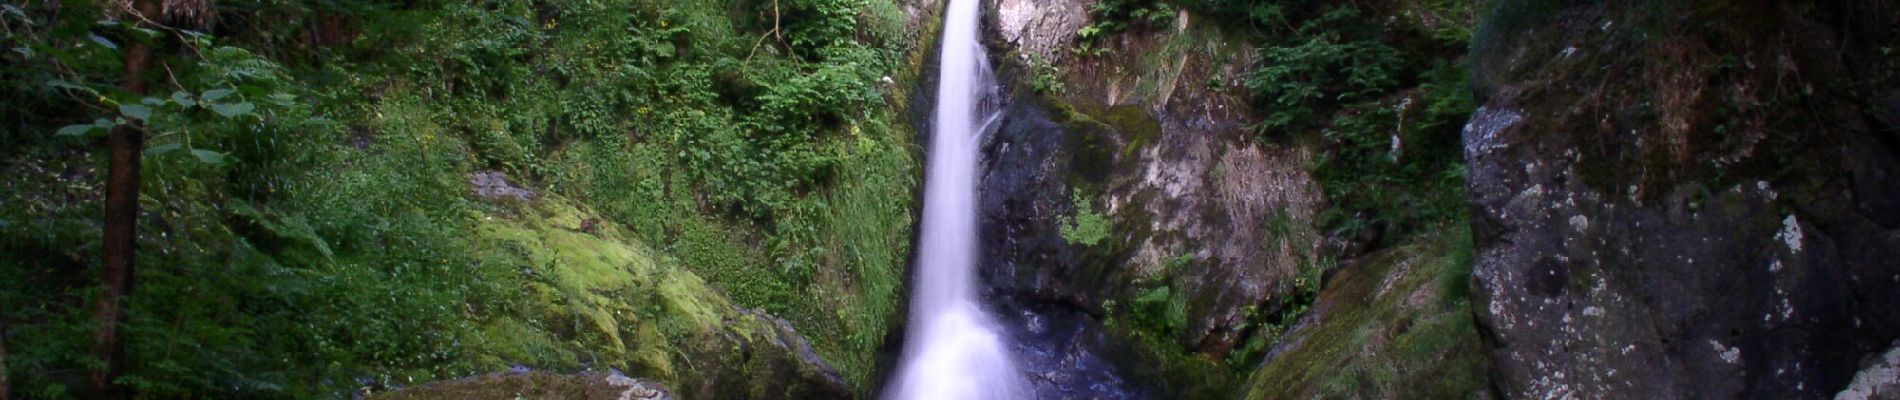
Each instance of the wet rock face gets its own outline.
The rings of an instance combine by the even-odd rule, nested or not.
[[[1894,337],[1900,321],[1892,312],[1894,288],[1900,288],[1900,235],[1855,212],[1839,198],[1800,205],[1777,202],[1781,190],[1766,181],[1744,182],[1694,201],[1689,195],[1646,202],[1606,195],[1582,185],[1573,163],[1547,154],[1564,154],[1569,145],[1532,142],[1512,109],[1482,109],[1464,136],[1471,151],[1470,188],[1479,253],[1473,273],[1480,320],[1487,327],[1497,373],[1508,395],[1537,398],[1576,394],[1614,394],[1640,398],[1813,397],[1843,388],[1860,357]]]
[[[1816,99],[1811,110],[1844,118],[1809,122],[1802,131],[1764,135],[1747,127],[1729,131],[1734,138],[1771,138],[1779,148],[1696,141],[1715,125],[1691,109],[1657,110],[1657,121],[1621,109],[1573,111],[1574,98],[1551,90],[1571,84],[1534,71],[1542,62],[1533,46],[1501,62],[1531,71],[1499,82],[1464,131],[1473,230],[1478,253],[1473,273],[1474,307],[1492,359],[1498,390],[1513,398],[1818,398],[1834,396],[1855,381],[1856,373],[1900,335],[1900,237],[1892,199],[1900,195],[1897,152],[1871,133],[1855,105],[1836,99]],[[1666,80],[1660,85],[1640,74],[1581,96],[1649,96],[1694,105],[1700,95],[1728,90],[1705,87],[1713,79],[1731,87],[1768,87],[1748,76]],[[1605,29],[1574,12],[1548,36],[1592,44]],[[1838,66],[1802,64],[1801,50],[1768,48],[1755,51],[1796,55],[1782,61],[1804,70],[1836,70]],[[1579,45],[1563,56],[1590,66],[1590,48]],[[1701,45],[1689,40],[1640,48],[1644,51]],[[1776,121],[1776,109],[1762,108],[1763,120]],[[1627,153],[1642,161],[1609,162]],[[1793,23],[1788,29],[1826,29]],[[1682,67],[1660,64],[1646,71]],[[1783,168],[1754,168],[1771,162]],[[1684,172],[1707,167],[1714,173]]]
[[[1647,398],[1731,398],[1751,394],[1815,396],[1840,387],[1866,343],[1850,293],[1842,247],[1799,212],[1784,212],[1775,206],[1776,189],[1764,181],[1724,190],[1694,209],[1686,198],[1644,203],[1604,195],[1583,186],[1571,163],[1543,155],[1564,153],[1563,146],[1546,146],[1522,139],[1527,134],[1514,110],[1481,109],[1465,136],[1471,151],[1470,194],[1478,212],[1473,224],[1479,250],[1474,275],[1480,317],[1493,337],[1493,357],[1508,395],[1539,398],[1598,393]]]
[[[1249,337],[1249,310],[1270,316],[1292,287],[1290,280],[1301,258],[1315,254],[1319,241],[1311,226],[1318,191],[1302,166],[1307,153],[1298,149],[1265,147],[1249,139],[1239,76],[1250,47],[1217,41],[1183,15],[1171,29],[1127,33],[1111,39],[1105,56],[1076,57],[1074,33],[1088,22],[1089,0],[988,0],[987,41],[1004,85],[1003,116],[984,144],[979,200],[980,274],[1000,320],[1011,329],[1031,381],[1045,398],[1138,398],[1231,390],[1206,386],[1219,380],[1200,372],[1164,371],[1154,353],[1201,353],[1220,360]],[[1130,309],[1142,293],[1166,286],[1185,306],[1184,326],[1171,326],[1157,349],[1121,340],[1102,321],[1114,319],[1119,330],[1156,328],[1132,326]],[[1078,201],[1109,221],[1108,236],[1092,243],[1064,238],[1064,224],[1079,217]],[[1029,83],[1033,74],[1049,74],[1048,65],[1067,90],[1038,94]],[[1194,48],[1169,48],[1170,41],[1194,43]],[[1160,51],[1165,62],[1140,62]]]
[[[1120,35],[1105,44],[1114,49],[1098,57],[1077,57],[1072,51],[1075,31],[1088,22],[1088,1],[992,0],[989,38],[1006,82],[1016,82],[999,128],[986,144],[982,204],[984,272],[1000,295],[1068,306],[1100,316],[1107,301],[1127,307],[1141,291],[1166,284],[1187,303],[1186,325],[1171,338],[1183,350],[1221,357],[1246,338],[1247,310],[1270,315],[1292,287],[1290,280],[1302,259],[1317,254],[1318,237],[1310,227],[1320,195],[1302,165],[1307,155],[1300,149],[1263,147],[1248,138],[1246,109],[1237,79],[1250,48],[1217,40],[1217,35],[1177,39],[1184,35],[1204,35],[1184,13],[1171,28]],[[1071,244],[1060,235],[1064,219],[1076,216],[1078,199],[1111,220],[1111,236],[1093,245]],[[1024,89],[1031,61],[1054,65],[1067,89],[1059,93],[1037,93]],[[1165,49],[1170,40],[1187,40],[1200,49]],[[1165,62],[1144,66],[1142,61],[1158,51]]]

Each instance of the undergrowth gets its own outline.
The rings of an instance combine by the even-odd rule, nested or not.
[[[137,279],[128,327],[129,384],[144,396],[333,397],[361,388],[392,387],[528,364],[531,368],[613,364],[598,360],[499,360],[468,354],[467,333],[508,331],[524,306],[492,274],[519,274],[478,251],[477,224],[513,209],[470,196],[469,176],[495,170],[528,190],[577,200],[717,286],[738,303],[789,319],[854,385],[869,386],[877,347],[897,317],[917,163],[885,78],[902,67],[907,38],[896,6],[859,0],[796,0],[756,8],[715,1],[484,1],[470,2],[220,2],[215,25],[141,32],[85,2],[7,2],[2,97],[6,98],[0,202],[0,314],[15,391],[27,398],[69,398],[96,361],[87,358],[92,267],[98,264],[100,188],[105,168],[100,127],[141,120],[153,131],[145,164]],[[154,43],[164,66],[149,97],[117,90],[119,48],[129,39]]]

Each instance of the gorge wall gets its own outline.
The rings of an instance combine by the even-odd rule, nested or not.
[[[1719,1],[1682,5],[1648,2],[1565,5],[1558,2],[1523,2],[1493,15],[1476,51],[1477,76],[1487,101],[1464,133],[1478,254],[1473,283],[1500,394],[1512,398],[1603,397],[1660,398],[1811,398],[1831,396],[1848,385],[1866,359],[1889,348],[1900,331],[1896,289],[1900,287],[1900,196],[1900,149],[1891,100],[1895,89],[1893,49],[1900,12],[1878,2],[1772,3]]]
[[[1079,365],[1107,366],[1131,392],[1223,396],[1239,390],[1254,398],[1452,396],[1701,398],[1867,396],[1893,384],[1885,358],[1897,335],[1894,289],[1900,288],[1895,163],[1900,146],[1894,52],[1898,11],[1876,2],[1573,5],[1552,1],[1478,3],[1469,53],[1439,56],[1471,66],[1471,89],[1483,103],[1457,139],[1467,163],[1470,241],[1462,222],[1395,239],[1330,236],[1320,215],[1342,203],[1326,197],[1312,165],[1337,149],[1297,140],[1258,140],[1248,126],[1277,111],[1254,102],[1244,82],[1248,69],[1261,67],[1257,44],[1183,9],[1162,26],[1112,33],[1086,43],[1076,33],[1091,27],[1093,1],[995,0],[991,6],[991,44],[1011,88],[1003,124],[987,146],[983,195],[986,271],[995,301],[1031,330],[1068,364],[1030,371],[1052,381],[1100,379],[1064,375]],[[1283,331],[1268,332],[1269,317],[1289,311],[1307,265],[1334,261],[1311,309]],[[1374,2],[1370,17],[1388,19],[1387,32],[1429,30],[1457,19],[1435,19],[1411,2]],[[1419,96],[1403,83],[1380,101],[1399,105]]]

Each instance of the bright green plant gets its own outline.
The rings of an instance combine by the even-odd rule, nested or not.
[[[1032,73],[1030,83],[1031,87],[1037,92],[1048,95],[1061,96],[1066,90],[1066,86],[1062,79],[1062,73],[1059,67],[1039,56],[1031,54],[1028,61],[1028,66]]]
[[[1060,229],[1060,234],[1069,244],[1088,246],[1093,246],[1109,236],[1110,232],[1110,222],[1107,216],[1096,211],[1090,202],[1077,192],[1072,198],[1075,209],[1075,216],[1064,217]]]

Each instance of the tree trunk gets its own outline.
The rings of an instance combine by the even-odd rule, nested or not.
[[[0,400],[6,400],[10,399],[10,387],[5,359],[7,354],[5,345],[6,329],[6,324],[0,320]]]
[[[133,290],[134,266],[141,160],[144,139],[142,127],[130,122],[114,129],[109,139],[109,170],[107,174],[102,266],[101,275],[102,291],[96,296],[94,316],[97,326],[91,351],[93,357],[103,362],[103,368],[91,371],[89,382],[95,398],[108,399],[127,398],[127,393],[114,382],[124,373],[125,354],[121,328],[126,319],[127,299]],[[146,92],[145,72],[152,63],[153,49],[138,40],[129,41],[124,56],[124,88],[133,93],[142,94]],[[147,18],[161,18],[158,0],[132,0],[128,16],[150,29]]]

